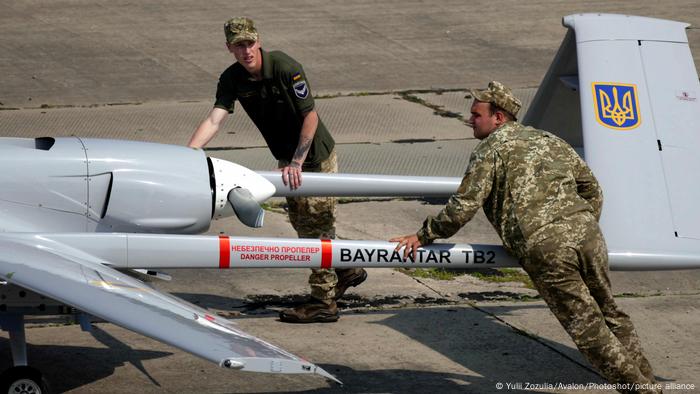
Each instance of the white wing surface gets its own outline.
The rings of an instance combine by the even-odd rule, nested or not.
[[[203,309],[172,296],[159,292],[140,281],[102,264],[88,254],[57,242],[42,238],[29,240],[20,236],[13,238],[11,234],[4,234],[0,240],[0,277],[8,282],[31,290],[128,329],[181,349],[225,367],[247,371],[275,373],[315,373],[337,381],[334,377],[315,365],[238,329],[233,322],[212,315]]]

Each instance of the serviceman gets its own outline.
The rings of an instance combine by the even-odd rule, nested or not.
[[[494,80],[484,90],[473,90],[470,123],[475,137],[481,141],[471,155],[468,167],[459,188],[439,214],[427,218],[417,233],[391,239],[407,256],[436,239],[450,237],[471,219],[481,206],[500,236],[507,251],[518,258],[544,300],[584,355],[610,383],[632,384],[630,392],[656,392],[655,379],[650,365],[644,355],[630,318],[615,304],[608,275],[607,249],[598,224],[603,201],[602,190],[587,165],[567,143],[552,134],[516,123],[516,115],[522,105],[508,88]]]
[[[244,17],[235,17],[224,24],[227,48],[237,61],[223,72],[219,79],[214,107],[194,133],[189,143],[190,147],[201,148],[211,140],[234,109],[236,99],[260,131],[278,164],[284,184],[295,190],[302,185],[302,171],[337,173],[337,160],[334,148],[334,141],[316,112],[309,84],[301,64],[281,51],[266,52],[262,49],[258,32],[252,20]],[[350,269],[314,269],[310,275],[311,297],[308,303],[280,312],[280,319],[285,322],[305,323],[337,321],[339,317],[336,301],[342,296],[348,287],[360,285],[366,278],[367,272],[360,268]],[[289,218],[300,238],[335,238],[335,198],[287,198]]]

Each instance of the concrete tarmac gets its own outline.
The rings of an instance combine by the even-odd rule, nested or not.
[[[526,102],[531,98],[565,34],[560,17],[577,12],[614,12],[681,20],[700,27],[700,11],[695,1],[590,1],[574,3],[549,0],[522,2],[399,1],[205,2],[182,1],[123,2],[119,1],[0,1],[0,136],[25,137],[73,135],[184,144],[211,106],[217,76],[232,60],[223,45],[222,24],[229,16],[248,15],[257,21],[266,49],[283,49],[303,63],[317,98],[317,109],[337,141],[341,172],[460,176],[476,143],[463,121],[467,116],[466,87],[481,87],[494,78],[511,85]],[[173,270],[173,281],[153,285],[236,321],[245,330],[317,363],[345,383],[342,388],[319,377],[240,373],[224,370],[184,352],[107,323],[98,323],[93,336],[62,319],[36,319],[27,330],[30,363],[44,371],[56,392],[162,393],[303,392],[396,393],[533,391],[538,392],[609,392],[534,291],[521,282],[493,283],[466,274],[449,281],[417,277],[398,270],[373,269],[364,285],[350,289],[341,304],[341,321],[333,324],[289,325],[277,321],[276,312],[304,300],[308,270]],[[700,271],[614,272],[610,275],[619,304],[631,315],[659,380],[670,393],[699,391]],[[374,200],[342,203],[339,207],[338,236],[347,239],[383,239],[415,231],[426,215],[438,213],[440,204],[418,200]],[[265,171],[275,166],[252,122],[239,110],[210,145],[209,154]],[[210,234],[292,237],[296,236],[281,207],[267,212],[265,229],[251,230],[230,219],[213,223]],[[499,239],[481,213],[449,241],[497,244]],[[11,365],[5,332],[0,340],[0,370]],[[700,53],[700,36],[697,29],[688,31],[697,66]]]

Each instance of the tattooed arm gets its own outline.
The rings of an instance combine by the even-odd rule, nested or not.
[[[302,183],[302,165],[306,158],[314,138],[318,124],[318,116],[316,112],[312,110],[304,114],[304,119],[301,130],[298,144],[291,162],[282,169],[282,178],[285,185],[289,184],[292,190],[297,189]]]

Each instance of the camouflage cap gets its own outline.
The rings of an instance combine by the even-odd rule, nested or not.
[[[515,118],[522,105],[521,101],[513,95],[512,90],[497,81],[491,81],[489,84],[487,89],[473,89],[469,90],[472,97],[476,100],[483,102],[491,103],[501,108],[511,114]]]
[[[256,28],[255,28],[253,20],[245,17],[236,17],[227,21],[224,26],[224,30],[226,38],[228,44],[234,45],[243,41],[258,41],[259,35]]]

